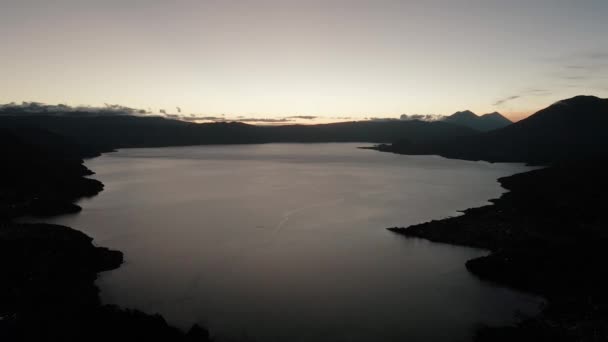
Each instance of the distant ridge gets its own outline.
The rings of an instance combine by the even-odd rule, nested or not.
[[[436,154],[451,158],[474,160],[484,160],[496,162],[514,162],[545,163],[603,157],[608,155],[608,100],[592,96],[578,96],[557,102],[523,120],[503,128],[473,136],[450,139],[443,142],[434,143],[412,144],[405,141],[382,147],[383,150],[407,154]]]
[[[308,143],[335,142],[390,143],[404,138],[413,143],[424,143],[458,137],[475,135],[479,132],[470,128],[445,122],[406,121],[401,120],[383,121],[365,121],[310,125],[257,126],[238,122],[195,123],[154,116],[122,115],[64,115],[60,112],[53,115],[18,113],[12,115],[8,112],[0,116],[0,128],[8,129],[21,136],[27,134],[26,141],[38,141],[38,145],[46,145],[61,146],[61,138],[70,141],[83,151],[90,151],[87,156],[95,155],[99,151],[108,151],[119,148],[225,144],[245,144],[287,142],[303,142]]]

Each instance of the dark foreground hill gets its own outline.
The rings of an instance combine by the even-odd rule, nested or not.
[[[452,158],[472,160],[484,160],[496,162],[512,162],[549,163],[557,161],[580,160],[608,155],[608,135],[605,131],[608,127],[608,100],[590,96],[578,96],[573,98],[557,102],[525,119],[504,128],[477,135],[430,142],[414,143],[406,139],[387,146],[381,146],[380,150],[406,154],[434,154]]]
[[[6,219],[14,218],[27,214],[40,216],[79,211],[81,209],[73,203],[77,198],[96,195],[103,187],[100,182],[83,177],[93,173],[82,164],[82,158],[92,151],[83,151],[76,145],[60,136],[38,129],[20,129],[18,133],[5,129],[0,129],[0,159],[2,163],[0,170],[0,217]]]
[[[148,315],[138,311],[121,309],[115,306],[101,305],[98,295],[99,291],[94,283],[98,273],[116,268],[122,263],[122,253],[94,246],[88,236],[67,227],[44,224],[19,224],[7,222],[0,223],[0,269],[2,273],[0,290],[0,341],[7,341],[138,341],[209,341],[206,330],[196,327],[186,334],[170,326],[159,315]]]
[[[429,240],[488,249],[492,251],[490,255],[468,261],[466,265],[469,270],[483,279],[543,295],[548,301],[540,316],[525,319],[513,327],[488,327],[478,331],[477,341],[608,341],[608,269],[606,265],[608,258],[608,218],[605,214],[608,210],[608,179],[605,175],[606,161],[597,161],[560,165],[516,175],[500,179],[500,183],[510,191],[490,205],[465,211],[463,216],[434,221],[405,228],[390,228],[395,232],[410,237],[424,238]]]

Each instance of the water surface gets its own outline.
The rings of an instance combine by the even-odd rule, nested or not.
[[[221,340],[298,341],[467,341],[478,323],[505,324],[513,321],[515,311],[533,312],[539,303],[536,298],[482,282],[466,271],[463,262],[486,252],[402,237],[387,231],[386,227],[403,226],[459,214],[457,210],[482,205],[504,192],[495,179],[526,170],[522,165],[459,161],[430,156],[403,156],[355,148],[359,144],[270,144],[262,145],[127,149],[86,162],[106,188],[100,195],[80,202],[84,209],[79,215],[57,217],[54,222],[71,226],[95,237],[96,244],[124,251],[127,262],[120,269],[103,274],[98,282],[104,302],[163,314],[169,322],[185,328],[193,323],[205,323]]]

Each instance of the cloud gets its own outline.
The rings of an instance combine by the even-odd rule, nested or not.
[[[23,102],[20,104],[14,103],[0,104],[0,115],[38,115],[61,116],[106,116],[129,115],[139,115],[148,114],[149,112],[145,110],[132,108],[120,105],[106,103],[103,107],[83,106],[71,106],[63,104],[51,105],[38,102]]]
[[[395,121],[400,119],[394,118],[388,118],[374,117],[370,117],[369,120],[372,121]]]
[[[163,116],[173,119],[195,122],[200,121],[225,122],[232,122],[255,123],[281,123],[292,122],[292,119],[284,118],[258,118],[239,116],[233,118],[224,116],[198,116],[191,114],[189,116],[174,114],[166,114]]]
[[[129,115],[139,116],[152,114],[152,109],[145,110],[114,104],[106,104],[97,107],[91,106],[71,106],[64,104],[50,105],[39,102],[31,102],[0,104],[0,116],[19,115],[38,115],[61,116],[106,116]],[[200,115],[189,113],[184,113],[183,107],[175,106],[176,112],[171,112],[166,109],[159,109],[157,116],[172,120],[179,120],[187,122],[239,122],[255,124],[284,124],[295,123],[299,120],[310,120],[311,123],[315,123],[315,120],[327,120],[325,119],[344,121],[353,119],[350,117],[323,117],[312,115],[298,115],[279,117],[261,117],[261,118],[246,116],[217,115]],[[382,118],[374,118],[374,120],[390,120]]]
[[[190,116],[189,118],[193,120],[197,120],[214,121],[224,121],[225,119],[224,117],[210,116],[204,116],[200,117],[196,116]]]
[[[547,96],[552,94],[553,92],[552,91],[548,89],[538,88],[532,88],[520,92],[519,94],[509,96],[498,100],[494,103],[493,102],[493,106],[500,106],[511,101],[513,101],[524,97],[535,96]]]
[[[594,68],[590,65],[567,65],[563,67],[566,69],[575,70],[583,70],[587,71]]]
[[[529,89],[525,94],[532,95],[543,95],[550,94],[551,92],[551,91],[547,89],[535,88],[531,88],[533,89]]]
[[[496,106],[500,106],[504,104],[505,103],[518,99],[522,97],[521,95],[513,95],[499,100],[494,103],[493,105]]]
[[[589,76],[581,75],[566,75],[568,76],[564,76],[561,78],[568,80],[583,80],[591,78]]]
[[[553,76],[559,79],[573,81],[582,80],[589,80],[607,77],[605,72],[608,68],[608,51],[598,50],[593,51],[587,51],[564,57],[559,59],[561,66],[560,70]]]
[[[553,70],[548,73],[543,75],[547,83],[552,85],[552,90],[544,93],[530,94],[517,94],[522,96],[529,95],[546,96],[557,92],[574,88],[582,88],[596,90],[602,90],[601,85],[608,80],[608,49],[600,47],[589,50],[580,50],[573,53],[554,56],[544,59]]]
[[[597,60],[608,60],[608,51],[592,51],[587,53],[586,52],[586,57],[590,59]]]
[[[309,120],[313,120],[318,118],[317,116],[305,115],[300,115],[296,116],[289,116],[285,118],[290,119],[300,119]]]
[[[245,122],[253,122],[272,123],[278,123],[289,122],[293,121],[293,120],[285,118],[242,118],[234,121]]]
[[[573,69],[577,70],[581,69],[585,69],[588,67],[584,65],[567,65],[565,66],[564,67],[564,68],[569,69]]]
[[[440,120],[442,116],[433,114],[404,114],[400,116],[400,120],[409,121],[419,120],[420,121],[428,121],[428,122]]]
[[[198,117],[188,116],[179,116],[179,118],[176,118],[179,120],[191,122],[197,122],[203,120],[205,120]]]

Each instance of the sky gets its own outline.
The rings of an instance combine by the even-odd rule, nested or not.
[[[608,98],[608,0],[427,0],[423,1],[391,0],[0,0],[0,103],[34,101],[53,104],[86,105],[118,104],[157,112],[161,110],[207,116],[231,115],[252,118],[277,118],[300,115],[321,116],[328,120],[335,118],[397,117],[402,114],[450,114],[458,110],[469,109],[479,114],[498,111],[516,120],[561,99],[583,94]]]

